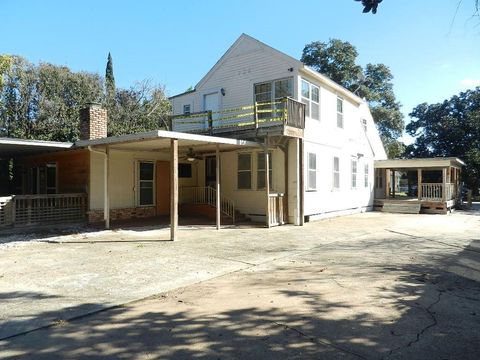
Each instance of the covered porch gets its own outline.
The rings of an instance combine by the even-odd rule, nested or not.
[[[378,210],[390,212],[441,213],[446,213],[454,208],[460,198],[461,170],[464,162],[457,158],[425,158],[421,159],[375,160],[375,192],[374,207]]]
[[[204,225],[213,222],[218,230],[223,225],[229,225],[246,222],[245,212],[257,214],[259,218],[267,227],[281,224],[286,215],[278,202],[283,200],[283,193],[274,192],[268,185],[261,190],[257,188],[242,189],[238,181],[242,175],[254,176],[253,167],[258,168],[265,184],[272,184],[267,177],[284,169],[272,169],[272,164],[269,160],[270,154],[278,152],[277,148],[249,141],[160,130],[146,133],[76,142],[76,146],[86,148],[90,151],[89,216],[90,222],[104,222],[106,228],[122,223],[131,225],[137,217],[140,223],[146,221],[158,221],[159,225],[170,224],[172,241],[177,238],[179,224],[185,224],[186,219],[195,219],[194,225]],[[263,158],[263,163],[250,163],[244,172],[240,162],[242,158],[257,159]]]

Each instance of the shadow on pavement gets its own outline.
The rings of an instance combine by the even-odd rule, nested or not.
[[[152,300],[156,304],[147,311],[133,311],[130,306],[118,307],[90,316],[85,316],[69,321],[69,314],[94,311],[103,308],[102,304],[86,304],[60,312],[39,314],[39,318],[49,318],[54,326],[0,341],[0,348],[34,359],[71,358],[94,359],[147,357],[175,359],[320,359],[427,359],[477,359],[480,352],[480,253],[466,249],[453,256],[438,257],[427,264],[374,265],[373,273],[377,276],[396,274],[394,287],[378,288],[372,301],[380,308],[395,309],[402,316],[377,316],[371,312],[358,310],[347,301],[333,301],[327,294],[306,290],[312,282],[330,280],[317,265],[284,266],[264,274],[261,279],[252,277],[250,287],[252,292],[259,291],[268,284],[274,283],[276,295],[286,297],[302,305],[295,308],[257,307],[253,301],[251,306],[199,314],[193,305],[179,303],[177,312],[164,310],[162,304],[168,297],[161,295]],[[345,295],[355,297],[356,289],[342,285],[342,276],[335,279]],[[12,296],[23,296],[34,299],[42,294],[0,294],[0,299]],[[22,319],[13,319],[4,326],[16,326]],[[474,240],[468,247],[478,249],[480,240]],[[359,271],[358,277],[369,276],[367,271]],[[293,290],[286,286],[287,281],[295,285]],[[282,281],[275,280],[278,275],[282,275]],[[209,293],[207,297],[215,297],[216,293]]]

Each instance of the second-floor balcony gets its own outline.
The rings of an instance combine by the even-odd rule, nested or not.
[[[305,104],[299,102],[290,98],[283,98],[273,102],[257,102],[251,105],[248,105],[214,111],[208,111],[171,116],[171,130],[181,132],[205,134],[222,134],[222,136],[242,137],[246,138],[258,136],[265,134],[282,135],[302,138],[305,126]]]

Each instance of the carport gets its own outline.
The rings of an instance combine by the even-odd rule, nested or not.
[[[215,154],[216,171],[215,191],[211,192],[209,196],[214,197],[214,201],[216,213],[216,228],[220,230],[221,222],[221,212],[223,204],[220,186],[220,153],[242,149],[263,148],[258,144],[250,141],[175,132],[159,130],[143,133],[89,140],[75,142],[75,148],[87,148],[91,154],[103,157],[103,213],[106,229],[110,228],[110,205],[112,198],[112,185],[121,179],[112,179],[111,160],[112,151],[131,153],[138,153],[153,152],[168,155],[169,161],[169,179],[170,197],[169,201],[170,227],[170,240],[176,240],[178,232],[179,192],[179,177],[178,168],[180,155],[189,160],[189,155],[193,150],[196,155]],[[95,175],[95,167],[90,167],[90,177]]]

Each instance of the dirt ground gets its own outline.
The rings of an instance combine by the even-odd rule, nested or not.
[[[175,243],[160,241],[169,233],[151,229],[88,233],[18,242],[5,242],[0,247],[0,335],[0,357],[43,359],[85,358],[90,359],[342,359],[479,359],[480,353],[480,212],[472,211],[441,215],[406,215],[375,213],[360,214],[306,224],[303,228],[288,226],[271,229],[228,229],[217,232],[213,230],[181,229],[181,240]]]

